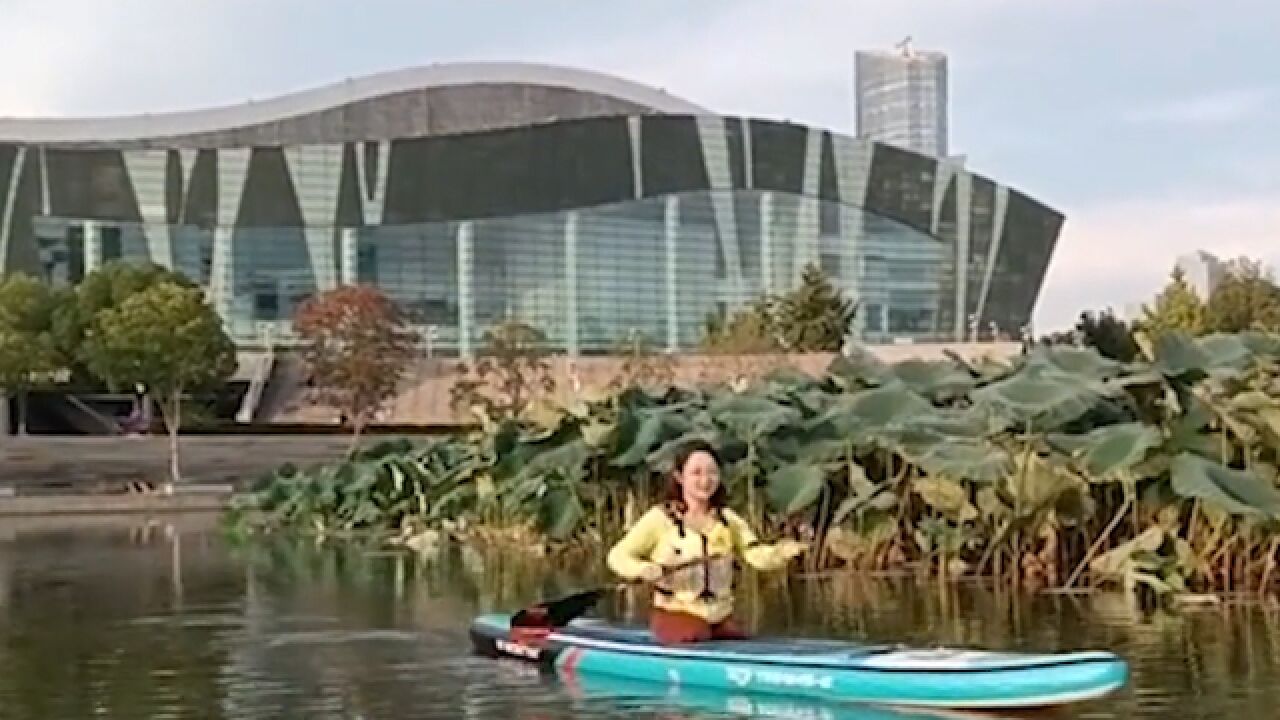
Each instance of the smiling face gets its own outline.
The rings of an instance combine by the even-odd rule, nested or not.
[[[715,457],[706,451],[699,450],[692,453],[681,469],[677,479],[681,486],[683,498],[687,507],[694,508],[707,508],[720,483],[718,466]]]

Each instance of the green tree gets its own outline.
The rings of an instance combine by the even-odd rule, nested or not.
[[[471,410],[478,408],[490,419],[520,417],[538,393],[553,393],[556,386],[547,357],[546,336],[540,329],[518,320],[510,319],[488,329],[484,335],[484,343],[477,361],[458,363],[457,370],[459,377],[450,390],[451,408]]]
[[[1143,306],[1143,316],[1139,323],[1140,329],[1157,335],[1175,331],[1182,331],[1194,336],[1204,333],[1207,326],[1206,309],[1205,305],[1185,279],[1185,275],[1180,268],[1175,267],[1170,276],[1170,281],[1154,300],[1154,306]]]
[[[837,352],[841,350],[849,333],[856,311],[855,303],[844,296],[817,265],[810,264],[803,269],[800,285],[781,299],[775,319],[775,326],[785,348],[793,352]]]
[[[703,351],[715,354],[744,355],[775,353],[784,350],[777,328],[778,300],[772,296],[761,296],[724,319],[714,314],[707,317],[704,324],[704,332],[700,344]]]
[[[16,399],[18,404],[18,434],[26,434],[27,396],[33,389],[52,382],[55,374],[61,367],[61,358],[56,350],[51,328],[55,300],[48,286],[25,274],[13,274],[0,281],[0,391]]]
[[[1206,325],[1208,330],[1214,332],[1233,333],[1255,330],[1280,331],[1280,287],[1275,282],[1270,272],[1264,269],[1262,263],[1245,258],[1240,258],[1229,262],[1223,277],[1209,297],[1206,310]]]
[[[351,452],[356,449],[363,429],[373,420],[377,412],[396,392],[414,353],[414,336],[405,323],[405,316],[392,300],[371,285],[340,286],[309,299],[298,308],[293,325],[302,340],[301,354],[312,378],[314,400],[341,410],[353,428]]]
[[[783,352],[837,352],[843,347],[856,313],[856,304],[845,297],[818,266],[810,264],[804,268],[800,284],[790,292],[780,295],[763,295],[736,311],[726,321],[713,314],[705,322],[701,346],[704,351],[722,354],[759,354]]]
[[[91,371],[115,386],[145,386],[156,401],[170,438],[170,480],[175,483],[181,479],[178,438],[182,422],[182,401],[184,397],[216,389],[231,377],[236,367],[235,347],[225,332],[220,316],[206,303],[201,290],[168,281],[163,281],[130,295],[117,305],[99,311],[86,331],[83,352]]]
[[[1083,312],[1074,329],[1084,345],[1095,348],[1101,355],[1123,362],[1131,362],[1138,357],[1140,350],[1133,336],[1132,328],[1126,322],[1115,315],[1110,308],[1096,314],[1090,311]]]
[[[105,378],[95,377],[90,368],[84,345],[86,334],[100,312],[117,307],[136,294],[166,281],[185,288],[199,287],[184,275],[155,264],[134,264],[115,259],[104,264],[73,287],[56,291],[51,331],[58,352],[65,360],[73,384],[84,386],[107,382]],[[108,386],[112,390],[122,389]]]

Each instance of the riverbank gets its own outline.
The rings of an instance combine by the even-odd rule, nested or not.
[[[194,435],[181,437],[180,451],[184,478],[169,495],[155,491],[168,477],[168,438],[161,436],[129,437],[33,436],[0,438],[0,516],[218,511],[226,508],[233,493],[244,488],[258,476],[288,462],[302,466],[333,461],[345,455],[351,439],[346,435]],[[371,435],[362,444],[367,446],[388,438]]]

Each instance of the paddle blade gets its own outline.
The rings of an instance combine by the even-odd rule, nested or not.
[[[511,621],[512,627],[552,628],[564,626],[587,611],[597,603],[602,593],[598,589],[578,593],[559,599],[538,604],[521,610],[514,615]]]

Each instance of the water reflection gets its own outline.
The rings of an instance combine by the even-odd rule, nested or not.
[[[374,547],[319,548],[305,539],[233,547],[220,536],[213,517],[191,516],[178,521],[127,518],[57,526],[50,522],[0,522],[0,718],[416,718],[529,719],[636,717],[669,718],[770,717],[895,720],[913,716],[901,711],[664,688],[589,676],[565,684],[528,667],[471,656],[466,630],[472,616],[578,590],[604,579],[595,563],[558,564],[451,549],[435,559],[416,558]],[[946,589],[912,580],[835,577],[789,580],[748,578],[743,591],[743,617],[759,631],[858,640],[1050,650],[1108,647],[1124,655],[1132,664],[1132,686],[1110,699],[1073,708],[1065,717],[1156,718],[1171,710],[1180,718],[1269,717],[1280,698],[1280,617],[1274,605],[1233,606],[1140,619],[1115,596],[1033,598],[974,585]],[[642,610],[640,597],[618,592],[602,604],[602,613],[623,619]]]

